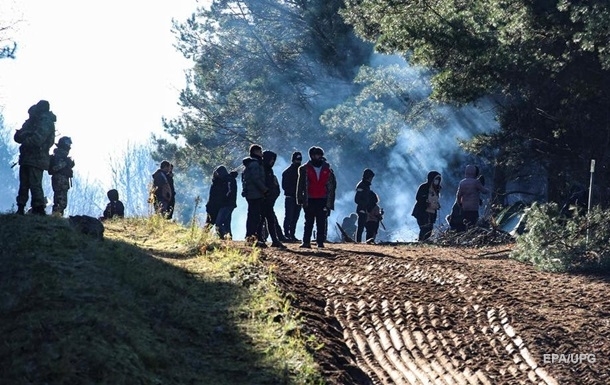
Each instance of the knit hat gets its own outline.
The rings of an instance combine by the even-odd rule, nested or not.
[[[375,174],[371,169],[367,168],[363,171],[363,175],[362,178],[365,179],[369,179],[375,176]]]
[[[296,161],[302,161],[302,156],[301,152],[297,151],[292,153],[291,161],[293,162]]]

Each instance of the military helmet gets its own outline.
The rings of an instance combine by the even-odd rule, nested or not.
[[[60,138],[57,144],[57,147],[70,149],[72,144],[72,141],[70,137],[65,136]]]

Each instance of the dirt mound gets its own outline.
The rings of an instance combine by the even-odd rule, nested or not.
[[[388,245],[329,244],[325,249],[303,250],[292,244],[287,250],[263,249],[264,262],[274,266],[282,289],[294,296],[294,304],[303,314],[308,334],[314,334],[323,347],[315,353],[329,384],[413,384],[436,383],[471,384],[610,384],[610,369],[607,358],[610,351],[610,288],[605,278],[552,274],[539,272],[527,265],[508,259],[510,244],[486,248],[452,248],[412,244]]]

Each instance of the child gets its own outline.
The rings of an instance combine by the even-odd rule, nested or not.
[[[365,225],[366,233],[366,244],[375,244],[375,239],[377,235],[380,223],[383,218],[383,209],[378,206],[379,199],[378,195],[372,191],[370,193],[371,196],[369,202],[370,202],[369,207],[367,210],[367,217]]]
[[[119,199],[119,194],[116,189],[112,189],[107,192],[107,196],[110,202],[107,205],[103,213],[101,220],[111,219],[115,217],[124,218],[124,207],[123,203]]]
[[[73,176],[73,168],[75,164],[73,160],[68,156],[72,142],[70,137],[65,136],[60,138],[53,153],[50,158],[49,169],[48,171],[51,176],[52,186],[54,194],[54,204],[52,209],[53,215],[62,217],[67,206],[68,192],[71,186],[71,179]]]

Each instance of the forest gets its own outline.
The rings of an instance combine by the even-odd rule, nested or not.
[[[249,145],[256,142],[286,158],[295,150],[306,152],[311,145],[323,146],[347,200],[365,167],[378,170],[379,189],[388,206],[410,206],[415,188],[432,168],[442,171],[449,201],[467,163],[479,164],[495,194],[489,202],[502,205],[518,200],[563,202],[576,190],[589,187],[591,160],[596,160],[594,202],[606,207],[610,130],[610,25],[609,5],[576,1],[488,0],[484,1],[296,0],[215,0],[199,7],[188,20],[174,20],[175,48],[193,63],[179,101],[183,114],[162,121],[169,138],[154,139],[153,161],[168,159],[185,172],[178,176],[185,218],[189,216],[196,196],[201,192],[201,175],[209,176],[219,163],[238,169]]]

